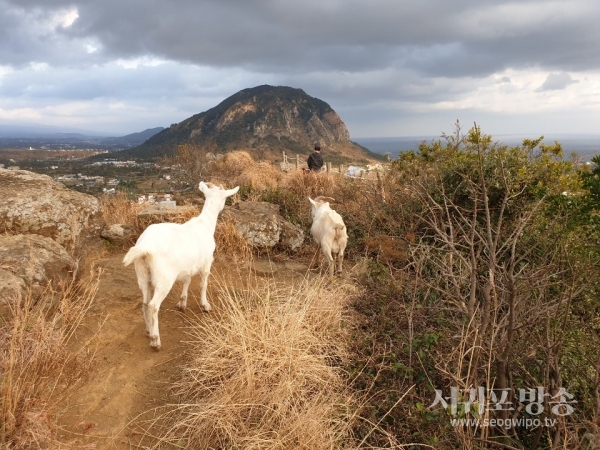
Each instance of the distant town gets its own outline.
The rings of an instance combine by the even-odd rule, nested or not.
[[[135,198],[139,195],[150,193],[154,193],[154,197],[160,193],[172,191],[181,188],[172,182],[171,165],[145,161],[127,160],[118,160],[114,157],[115,152],[96,149],[64,149],[50,150],[42,148],[36,149],[0,149],[0,168],[15,170],[23,169],[47,175],[73,189],[94,195],[109,194],[114,194],[120,189],[125,190]],[[88,158],[97,155],[106,155],[104,159],[91,162]],[[152,195],[148,201],[152,202]]]

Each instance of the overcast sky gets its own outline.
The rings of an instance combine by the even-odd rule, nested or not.
[[[13,0],[0,0],[0,124],[39,124],[82,129],[120,135],[173,124],[212,107],[239,90],[263,84],[294,86],[330,104],[345,122],[352,137],[435,136],[451,131],[457,118],[467,127],[477,122],[486,134],[502,134],[600,133],[600,0],[453,0]]]

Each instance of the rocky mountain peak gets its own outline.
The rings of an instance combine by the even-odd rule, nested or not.
[[[216,106],[204,112],[195,115],[158,133],[129,154],[135,155],[173,154],[179,144],[191,144],[210,149],[215,152],[225,152],[231,150],[246,150],[255,156],[263,157],[278,154],[283,150],[293,153],[304,154],[310,152],[314,144],[318,143],[332,154],[344,160],[373,159],[377,156],[350,141],[350,135],[342,119],[326,102],[308,95],[303,90],[289,87],[264,85],[242,90],[226,99]]]

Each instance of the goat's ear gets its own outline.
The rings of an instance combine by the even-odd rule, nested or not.
[[[236,187],[229,190],[225,191],[227,197],[231,196],[235,194],[239,191],[239,186],[236,186]]]
[[[308,197],[308,198],[310,202],[313,206],[317,206],[317,203],[312,198]]]
[[[331,203],[336,201],[335,200],[334,198],[322,196],[318,198],[323,202],[327,202]]]
[[[206,194],[207,190],[208,190],[208,186],[202,180],[199,184],[199,190],[205,194]]]

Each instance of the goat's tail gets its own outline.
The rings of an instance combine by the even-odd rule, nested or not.
[[[123,259],[123,265],[127,266],[134,262],[138,259],[143,258],[151,258],[151,253],[147,250],[134,246],[129,250]]]
[[[334,226],[335,236],[335,238],[336,240],[340,238],[345,227],[345,225],[336,223]]]

